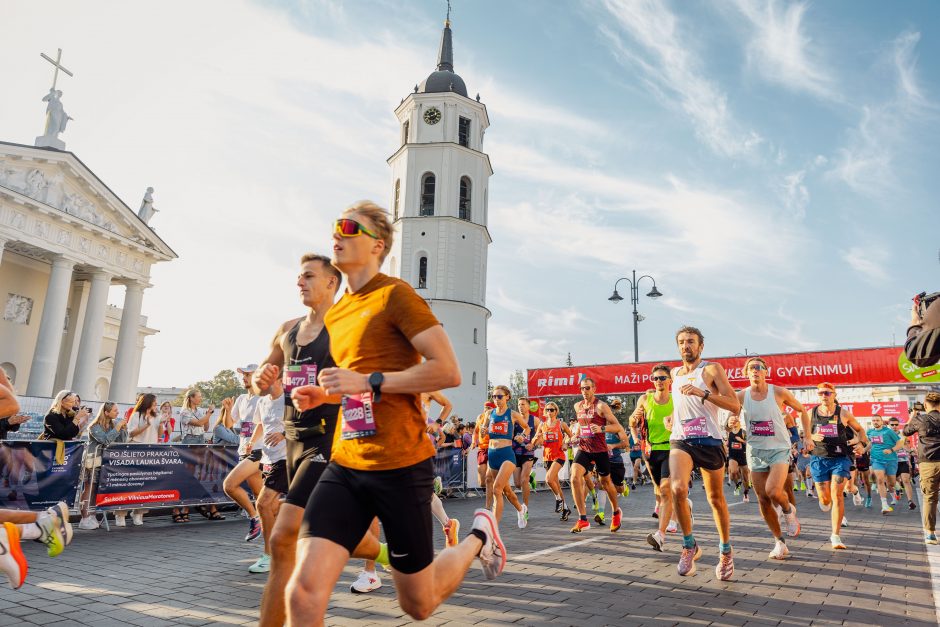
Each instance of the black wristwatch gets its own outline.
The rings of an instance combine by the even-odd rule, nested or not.
[[[710,390],[705,390],[704,395],[702,399],[703,403],[708,399],[711,393]]]
[[[375,372],[371,374],[370,373],[368,381],[372,391],[372,403],[379,403],[381,396],[381,387],[384,382],[384,375],[379,372]]]

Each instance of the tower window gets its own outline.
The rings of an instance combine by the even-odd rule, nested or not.
[[[473,332],[473,342],[474,344],[478,344],[478,329],[474,327]]]
[[[428,260],[426,256],[422,256],[419,260],[419,264],[418,283],[417,288],[422,289],[427,288],[427,280]]]
[[[459,145],[466,147],[469,147],[469,142],[471,121],[469,118],[459,117],[458,136]]]
[[[393,219],[398,221],[399,215],[400,189],[400,179],[396,179],[394,190],[393,213]]]
[[[434,216],[435,195],[436,179],[433,173],[426,173],[422,180],[422,190],[419,216]]]
[[[474,387],[477,383],[477,373],[474,371],[472,374],[472,385],[474,385]]]
[[[407,144],[409,141],[410,121],[405,121],[402,126],[402,145]]]
[[[465,220],[471,220],[471,202],[472,184],[469,178],[465,176],[460,179],[459,192],[459,218]]]

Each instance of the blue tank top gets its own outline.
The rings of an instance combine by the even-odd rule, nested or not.
[[[616,433],[609,432],[605,432],[605,440],[607,445],[616,445],[622,442]],[[622,453],[623,449],[618,448],[609,452],[610,460],[615,463],[623,463]]]
[[[507,407],[506,412],[501,415],[496,413],[496,409],[492,410],[488,431],[491,440],[511,440],[512,436],[512,430],[511,426],[512,420],[511,415],[512,409]]]

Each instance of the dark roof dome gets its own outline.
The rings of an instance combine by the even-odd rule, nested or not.
[[[417,93],[439,93],[454,92],[468,98],[467,89],[462,78],[453,71],[453,55],[452,34],[449,20],[446,20],[439,50],[437,70],[431,73],[418,87]]]

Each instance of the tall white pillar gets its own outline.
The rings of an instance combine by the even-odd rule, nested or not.
[[[60,348],[62,340],[74,262],[60,255],[56,255],[53,260],[41,317],[40,327],[27,387],[27,396],[52,396]]]
[[[135,401],[137,383],[136,379],[135,366],[144,285],[136,281],[129,281],[127,285],[110,387],[110,400],[121,403],[131,403]]]
[[[84,322],[82,329],[72,387],[83,399],[92,400],[96,398],[95,385],[97,379],[98,365],[109,291],[112,275],[103,271],[98,271],[91,274],[90,288]],[[109,399],[97,399],[103,401]]]

